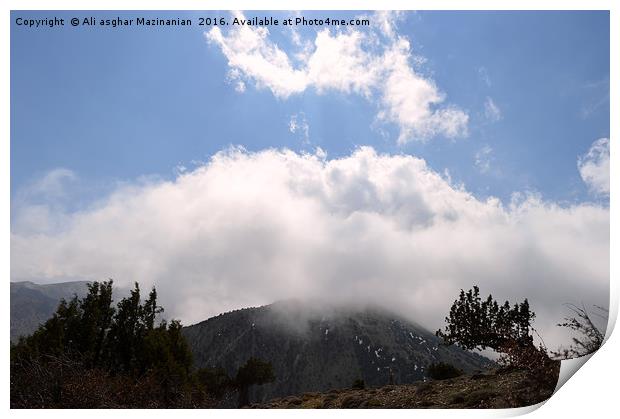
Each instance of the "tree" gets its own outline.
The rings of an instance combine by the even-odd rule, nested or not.
[[[144,335],[144,328],[140,321],[142,312],[142,307],[140,303],[140,292],[139,285],[136,281],[134,288],[130,293],[130,296],[122,299],[117,305],[117,310],[114,317],[114,321],[111,326],[109,334],[110,362],[109,368],[117,370],[121,370],[127,373],[139,373],[133,369],[136,367],[136,353],[138,342]]]
[[[478,349],[483,350],[489,348],[501,353],[510,353],[514,355],[515,350],[525,350],[534,347],[533,338],[530,332],[535,313],[531,311],[527,298],[522,303],[511,306],[508,300],[501,306],[489,295],[485,301],[481,299],[478,286],[474,286],[470,291],[461,290],[458,300],[455,300],[451,308],[449,316],[445,318],[447,324],[444,331],[438,330],[435,335],[442,338],[446,344],[457,344],[467,350]]]
[[[492,349],[502,354],[498,361],[501,364],[522,369],[529,372],[533,378],[543,384],[555,383],[559,370],[559,363],[551,360],[547,354],[547,350],[542,343],[536,348],[531,331],[535,331],[531,324],[536,315],[531,310],[527,299],[520,303],[512,305],[507,301],[501,306],[489,295],[485,301],[480,298],[479,287],[475,286],[467,292],[461,290],[459,297],[452,305],[449,316],[445,318],[447,324],[444,331],[438,330],[435,334],[442,338],[446,344],[457,344],[465,349]]]
[[[138,282],[128,297],[119,301],[115,309],[112,305],[112,280],[102,283],[94,282],[88,286],[88,294],[82,299],[75,296],[69,301],[62,300],[53,316],[29,337],[23,338],[11,348],[11,400],[20,400],[19,405],[23,407],[46,400],[43,407],[62,405],[63,383],[70,371],[71,379],[83,376],[97,377],[104,381],[140,381],[155,386],[146,392],[152,399],[143,399],[144,395],[136,393],[141,403],[153,402],[167,406],[172,406],[186,396],[182,394],[193,379],[192,375],[192,356],[189,346],[182,333],[182,325],[176,320],[155,324],[157,315],[163,312],[163,308],[157,305],[157,293],[154,287],[146,300],[142,303]],[[43,394],[54,394],[46,398]]]
[[[584,306],[579,307],[573,304],[565,304],[574,314],[574,316],[564,318],[565,323],[559,323],[558,326],[567,328],[580,334],[581,338],[573,337],[572,340],[573,344],[566,348],[561,348],[556,351],[551,351],[552,357],[560,359],[566,359],[583,356],[593,353],[601,347],[604,341],[605,335],[593,322],[588,312]],[[608,316],[608,309],[598,306],[594,306],[599,312],[594,314],[607,320]]]
[[[234,382],[239,392],[239,407],[247,406],[249,403],[249,388],[253,385],[261,385],[269,382],[273,382],[275,378],[273,371],[272,364],[253,357],[251,357],[243,366],[238,369]]]
[[[68,301],[62,300],[53,316],[30,336],[21,339],[12,349],[14,356],[36,357],[45,354],[45,355],[77,357],[90,367],[98,365],[105,351],[107,333],[110,328],[115,310],[112,306],[112,280],[101,283],[95,282],[88,285],[89,292],[82,300],[75,296]]]
[[[81,302],[75,299],[75,304],[80,306],[81,318],[78,325],[79,330],[75,337],[80,343],[79,351],[84,354],[88,354],[89,359],[83,360],[92,365],[98,365],[104,353],[105,340],[116,309],[112,306],[112,280],[101,283],[95,282],[88,285],[89,292]]]
[[[198,381],[208,393],[213,395],[220,400],[228,391],[234,387],[233,380],[229,377],[224,368],[220,367],[215,368],[203,367],[196,371],[196,377]]]

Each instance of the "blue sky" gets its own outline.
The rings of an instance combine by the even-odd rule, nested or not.
[[[398,127],[390,123],[376,123],[376,110],[371,102],[357,95],[328,92],[319,95],[313,88],[285,99],[277,98],[267,89],[250,84],[243,94],[236,92],[227,80],[228,62],[218,47],[205,41],[205,27],[169,28],[90,29],[69,27],[37,30],[11,25],[11,176],[12,196],[24,185],[54,168],[66,168],[78,174],[83,181],[97,185],[149,175],[172,176],[176,165],[191,166],[192,161],[205,159],[230,144],[242,145],[252,151],[274,146],[308,151],[319,145],[331,158],[347,155],[358,145],[370,145],[382,152],[411,154],[424,158],[435,171],[449,170],[453,180],[479,196],[495,195],[506,201],[514,191],[535,191],[552,200],[571,202],[593,199],[580,177],[576,161],[596,139],[609,136],[609,16],[607,12],[468,12],[411,12],[398,22],[398,32],[410,40],[413,53],[427,60],[419,70],[433,79],[449,103],[469,114],[468,134],[465,138],[445,139],[440,134],[428,141],[397,144]],[[289,131],[290,116],[302,113],[310,129],[307,142]],[[270,35],[285,52],[292,48],[286,28],[270,28]],[[490,99],[502,115],[495,120],[485,115],[485,102]],[[211,16],[217,13],[163,12],[156,16]],[[476,153],[490,161],[487,171],[475,165]],[[97,17],[129,16],[134,13],[98,12]],[[13,12],[13,16],[48,16],[44,13]],[[304,28],[301,35],[312,38],[317,28]],[[76,13],[58,13],[69,18]],[[304,14],[321,16],[320,11]]]
[[[605,305],[609,296],[609,14],[605,12],[490,12],[348,13],[343,12],[266,13],[283,19],[302,15],[309,18],[368,16],[371,27],[199,27],[198,17],[244,17],[226,12],[95,12],[97,18],[127,17],[192,18],[192,27],[73,27],[30,29],[11,24],[11,281],[115,280],[120,286],[157,285],[168,314],[188,324],[231,309],[267,304],[284,298],[313,298],[329,302],[370,302],[394,309],[433,329],[438,328],[458,290],[478,284],[482,292],[514,301],[528,297],[537,314],[536,326],[551,347],[570,340],[555,327],[566,314],[564,302]],[[12,12],[12,19],[49,17],[50,13]],[[92,16],[92,12],[53,12],[63,18]]]

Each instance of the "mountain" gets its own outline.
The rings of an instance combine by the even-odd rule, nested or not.
[[[285,301],[262,307],[242,309],[223,314],[183,329],[192,350],[196,367],[223,367],[232,376],[251,356],[272,362],[276,382],[254,387],[251,397],[252,402],[263,402],[276,397],[340,388],[350,388],[355,380],[363,379],[366,385],[372,387],[393,383],[398,384],[412,383],[427,380],[426,369],[433,362],[449,363],[468,373],[484,370],[492,364],[488,359],[453,346],[442,346],[435,335],[418,325],[392,313],[378,308],[315,308],[297,301]]]
[[[86,281],[78,281],[49,284],[38,284],[27,281],[10,283],[10,335],[11,341],[16,341],[19,337],[31,334],[43,323],[52,316],[56,310],[61,299],[70,299],[76,294],[80,297],[84,296],[88,290]]]

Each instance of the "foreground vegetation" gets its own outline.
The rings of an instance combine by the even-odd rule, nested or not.
[[[128,297],[124,298],[114,307],[112,303],[112,281],[90,284],[88,293],[82,300],[76,296],[70,301],[61,301],[56,313],[32,335],[11,346],[11,408],[203,408],[214,407],[225,393],[238,392],[240,405],[247,404],[247,394],[249,386],[274,380],[270,364],[251,357],[232,379],[222,369],[212,368],[193,369],[192,353],[181,331],[182,325],[176,320],[155,322],[164,309],[157,305],[157,293],[154,287],[143,302],[137,282]]]

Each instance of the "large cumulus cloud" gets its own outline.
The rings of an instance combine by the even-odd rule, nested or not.
[[[313,154],[300,154],[287,150],[267,150],[254,153],[235,148],[216,154],[208,163],[178,175],[172,180],[144,180],[119,185],[113,192],[89,208],[71,212],[47,211],[44,218],[37,216],[35,229],[28,227],[29,202],[21,202],[14,212],[21,215],[11,234],[11,280],[29,279],[55,281],[65,278],[104,279],[112,277],[123,287],[135,282],[158,287],[168,313],[188,324],[228,310],[291,297],[387,305],[431,328],[439,327],[459,289],[478,284],[483,292],[514,300],[528,297],[538,315],[537,326],[551,347],[566,339],[554,325],[564,314],[563,302],[607,305],[609,274],[609,208],[593,204],[561,206],[535,196],[516,194],[511,203],[503,204],[496,198],[482,200],[430,169],[422,159],[404,155],[381,155],[366,146],[341,159],[329,159],[319,150]]]

